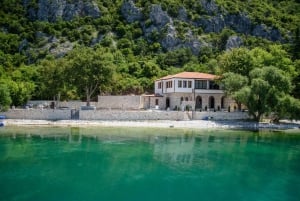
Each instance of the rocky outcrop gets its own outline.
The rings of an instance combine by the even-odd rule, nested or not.
[[[42,52],[46,52],[52,54],[55,58],[59,58],[64,56],[66,54],[73,49],[74,45],[74,44],[64,38],[58,38],[54,36],[49,35],[42,32],[37,32],[36,31],[35,36],[40,42],[39,41],[40,46],[38,47],[29,47],[27,43],[26,49],[25,47],[22,47],[24,51],[25,49],[29,58],[31,58],[33,52],[35,53]],[[18,47],[21,48],[21,47],[22,46]],[[29,63],[31,62],[30,60]]]
[[[230,36],[227,40],[225,49],[228,50],[232,50],[230,49],[241,47],[243,44],[243,40],[238,36]]]
[[[239,33],[261,37],[273,41],[282,41],[283,39],[278,29],[272,28],[273,27],[268,27],[263,24],[256,24],[252,23],[249,17],[244,13],[232,14],[228,14],[225,10],[218,7],[214,0],[201,0],[200,2],[203,8],[209,15],[204,17],[193,23],[195,26],[203,28],[204,31],[208,33],[210,32],[214,32],[218,33],[222,31],[225,27],[233,30]]]
[[[209,15],[213,15],[219,12],[219,8],[217,4],[216,4],[214,0],[200,0],[200,3],[202,7]]]
[[[183,7],[181,7],[178,12],[178,17],[177,18],[182,21],[187,22],[188,22],[188,17],[186,9]]]
[[[194,55],[198,55],[202,48],[208,46],[209,46],[209,44],[204,42],[197,39],[196,36],[194,36],[192,32],[189,30],[185,35],[185,37],[186,39],[182,45],[183,47],[188,48],[191,50]]]
[[[131,23],[137,21],[141,21],[143,16],[141,11],[143,10],[135,6],[136,5],[132,2],[134,1],[126,1],[122,4],[121,11],[122,15],[126,20],[127,22]]]
[[[173,19],[169,16],[167,12],[162,10],[161,6],[155,4],[150,8],[149,17],[145,22],[141,20],[148,17],[143,16],[140,8],[138,8],[134,5],[133,1],[127,1],[122,4],[121,11],[122,15],[127,22],[131,23],[136,21],[140,21],[143,29],[144,35],[147,40],[151,41],[155,38],[152,37],[159,36],[154,40],[158,39],[162,47],[167,50],[172,50],[178,48],[182,48],[182,47],[191,49],[194,54],[198,54],[200,50],[203,46],[207,46],[207,44],[201,42],[193,35],[191,31],[186,33],[186,40],[181,40],[178,36],[178,34],[174,25]],[[186,10],[184,7],[181,7],[178,14],[178,18],[180,18],[180,20],[188,22],[188,18]]]
[[[278,29],[277,29],[270,27],[265,26],[267,25],[262,24],[255,26],[255,27],[252,32],[252,35],[268,39],[272,41],[281,41],[282,39],[282,37]]]
[[[283,39],[280,33],[277,29],[271,27],[267,27],[265,24],[254,25],[246,14],[240,13],[241,14],[231,15],[227,15],[223,16],[222,14],[217,15],[217,16],[208,17],[207,19],[203,18],[194,23],[197,27],[202,27],[204,31],[208,33],[210,32],[214,32],[219,33],[226,27],[231,29],[239,33],[245,34],[249,34],[255,36],[264,38],[273,41],[282,41]]]
[[[143,27],[143,28],[145,36],[149,39],[151,39],[153,33],[158,33],[160,37],[159,37],[162,47],[169,50],[172,49],[177,46],[180,41],[177,37],[177,33],[172,19],[167,13],[167,12],[163,11],[160,5],[152,5],[149,15],[149,16],[151,23],[148,27],[145,23]]]
[[[75,17],[80,17],[89,16],[95,18],[100,17],[100,11],[95,1],[91,0],[71,0],[73,1],[65,0],[38,0],[36,8],[33,5],[32,1],[28,0],[24,0],[23,3],[27,10],[28,17],[32,20],[36,20],[54,22],[60,19],[68,21],[73,19]]]

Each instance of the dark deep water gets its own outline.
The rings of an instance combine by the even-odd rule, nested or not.
[[[300,195],[300,133],[260,132],[221,130],[207,130],[199,131],[170,129],[112,128],[66,128],[44,127],[6,127],[0,129],[0,200],[54,200],[74,201],[87,200],[116,201],[120,200],[141,201],[153,200],[174,201],[192,200],[215,201],[221,200],[236,201],[299,201]]]

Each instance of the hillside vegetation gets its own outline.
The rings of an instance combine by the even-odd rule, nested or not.
[[[162,2],[157,0],[137,0],[133,1],[113,0],[102,1],[98,0],[1,0],[0,5],[0,93],[7,98],[0,105],[22,105],[29,99],[58,99],[62,100],[77,99],[86,99],[86,91],[81,83],[77,83],[73,75],[80,74],[86,76],[85,80],[92,79],[87,71],[90,67],[86,62],[89,56],[90,52],[103,55],[96,65],[109,67],[112,73],[106,70],[105,82],[98,82],[95,90],[92,90],[91,98],[98,94],[132,94],[153,93],[153,83],[155,79],[168,74],[183,71],[197,71],[220,74],[227,73],[233,71],[225,62],[229,51],[242,48],[251,55],[250,60],[255,67],[272,66],[278,66],[288,74],[292,85],[288,93],[296,98],[300,98],[300,63],[299,59],[300,45],[299,33],[300,15],[300,2],[295,0],[264,0],[167,0]],[[79,66],[69,69],[78,61],[82,62],[83,71]],[[79,52],[88,52],[83,57]],[[98,58],[97,54],[92,57]]]

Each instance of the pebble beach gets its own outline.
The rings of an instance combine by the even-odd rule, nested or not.
[[[157,128],[174,128],[197,129],[255,129],[253,130],[262,129],[269,129],[284,130],[289,129],[300,130],[300,122],[283,122],[279,124],[265,123],[259,123],[247,121],[218,121],[202,120],[180,121],[159,120],[155,121],[101,121],[67,120],[50,121],[44,120],[33,120],[11,119],[7,119],[3,121],[5,126],[50,126],[83,127],[96,127],[94,126],[103,127],[134,127]]]

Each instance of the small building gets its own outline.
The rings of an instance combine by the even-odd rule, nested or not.
[[[225,97],[223,87],[219,85],[216,81],[218,76],[211,74],[195,72],[182,72],[174,75],[169,75],[161,78],[155,81],[155,95],[150,98],[154,99],[153,103],[161,109],[179,110],[183,110],[210,111],[226,110],[235,103],[229,98]]]

